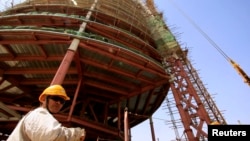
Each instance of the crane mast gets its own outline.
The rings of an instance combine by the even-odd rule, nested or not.
[[[163,58],[162,62],[165,67],[165,71],[172,77],[170,84],[171,89],[174,99],[177,108],[184,128],[184,133],[189,141],[207,140],[208,135],[207,132],[207,125],[208,125],[215,121],[221,124],[227,124],[221,113],[218,109],[215,103],[206,89],[200,80],[195,70],[192,66],[187,57],[187,50],[183,50],[175,39],[171,32],[165,24],[162,18],[161,14],[158,13],[153,0],[146,0],[146,5],[149,17],[149,24],[155,23],[151,26],[152,28],[152,34],[153,38],[157,41],[157,48]]]

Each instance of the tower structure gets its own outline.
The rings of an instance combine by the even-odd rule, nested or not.
[[[14,6],[1,13],[0,22],[0,90],[1,125],[0,130],[2,140],[12,131],[20,118],[34,107],[39,106],[38,97],[44,88],[51,84],[62,84],[71,98],[71,102],[66,104],[60,114],[54,116],[66,126],[80,126],[86,128],[88,136],[85,141],[108,140],[129,140],[130,129],[149,118],[159,107],[164,100],[170,88],[172,92],[185,129],[185,133],[189,141],[206,140],[208,134],[202,129],[214,119],[224,124],[224,119],[220,115],[214,103],[207,97],[205,89],[199,85],[198,80],[186,56],[186,51],[182,49],[160,15],[155,9],[152,1],[142,2],[138,0],[121,0],[117,1],[109,0],[28,0],[23,3]]]

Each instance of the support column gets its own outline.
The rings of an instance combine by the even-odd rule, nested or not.
[[[129,141],[128,134],[128,110],[129,109],[125,108],[124,115],[124,141]]]
[[[152,141],[156,141],[155,138],[156,140],[155,135],[153,123],[152,117],[151,115],[149,119],[150,121],[150,125],[152,137]]]
[[[203,104],[202,103],[200,98],[189,77],[185,67],[185,61],[180,58],[171,57],[166,60],[169,67],[170,74],[174,75],[174,80],[170,84],[171,89],[176,103],[176,106],[178,110],[184,127],[184,131],[187,136],[188,140],[193,141],[197,141],[205,139],[208,137],[204,127],[211,122],[208,114]]]
[[[80,40],[76,38],[71,42],[71,44],[67,51],[65,56],[60,65],[51,83],[51,85],[56,84],[62,84],[63,81],[67,72],[72,61],[76,51],[77,51],[78,46],[80,42]],[[91,15],[92,15],[92,11],[95,9],[96,4],[98,1],[99,0],[95,0],[87,14],[86,19],[87,20],[89,20]],[[78,32],[84,32],[85,28],[86,28],[87,22],[83,22],[80,27]]]

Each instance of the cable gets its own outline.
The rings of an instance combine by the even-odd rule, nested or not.
[[[203,36],[206,40],[208,40],[209,43],[222,55],[233,67],[243,79],[245,83],[247,83],[250,87],[250,79],[249,77],[238,64],[233,61],[227,54],[226,56],[226,53],[222,51],[222,49],[209,37],[197,24],[187,15],[171,0],[168,1],[173,4],[176,9],[193,25]]]
[[[175,3],[170,0],[169,0],[180,13],[194,26],[205,38],[205,39],[209,41],[209,42],[223,57],[228,61],[231,59],[225,54],[227,53],[224,53],[216,43],[202,30],[194,21],[179,8]]]

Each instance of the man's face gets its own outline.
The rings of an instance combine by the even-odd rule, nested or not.
[[[48,96],[48,102],[47,100],[48,104],[47,102],[48,105],[47,105],[49,109],[50,112],[53,113],[58,113],[61,109],[63,106],[65,102],[65,101],[62,97],[56,96]]]

